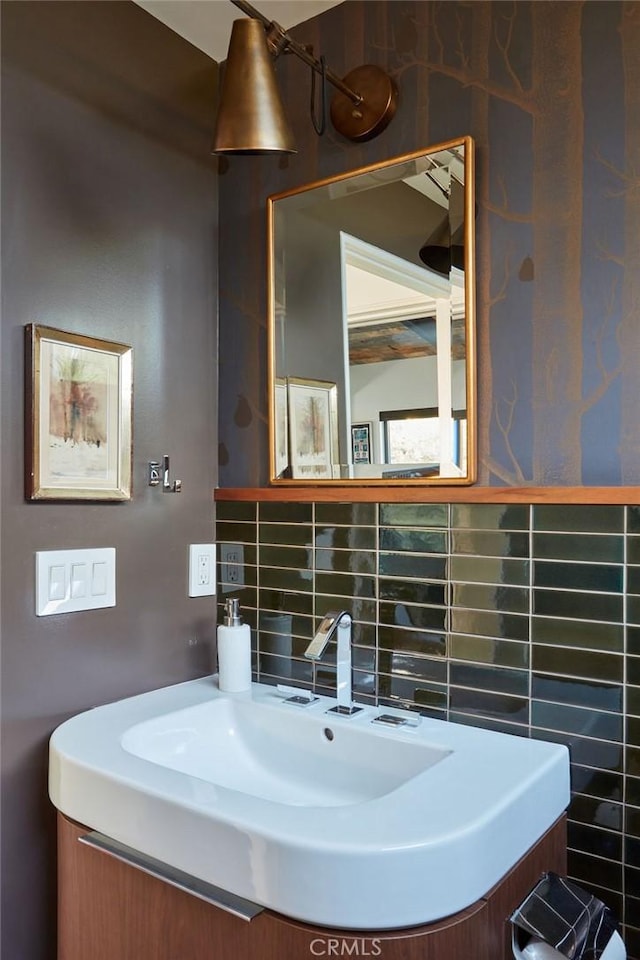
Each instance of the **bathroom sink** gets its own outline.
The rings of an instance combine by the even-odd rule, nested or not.
[[[373,723],[381,713],[415,723],[415,714],[367,707],[350,719],[326,713],[333,702],[323,696],[305,707],[291,703],[274,687],[255,683],[247,694],[220,693],[215,676],[158,690],[91,710],[64,723],[52,735],[50,749],[50,797],[61,813],[127,846],[243,898],[297,919],[332,927],[369,930],[397,928],[430,922],[453,914],[484,896],[562,814],[569,801],[569,765],[566,747],[423,717],[416,726]]]
[[[340,806],[360,803],[384,796],[425,771],[448,755],[449,751],[426,743],[370,736],[368,730],[345,723],[332,726],[330,721],[296,712],[292,718],[291,710],[266,710],[256,702],[229,698],[220,698],[137,724],[122,736],[122,748],[138,757],[226,788],[289,806]]]

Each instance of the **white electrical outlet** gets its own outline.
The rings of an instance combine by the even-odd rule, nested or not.
[[[189,548],[189,588],[188,593],[189,597],[212,596],[216,594],[216,563],[215,544],[191,544]]]

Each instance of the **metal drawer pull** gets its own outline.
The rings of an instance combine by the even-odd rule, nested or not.
[[[248,922],[263,911],[263,907],[249,900],[242,898],[114,840],[96,831],[92,831],[79,837],[80,842],[103,852],[129,865],[232,914]]]

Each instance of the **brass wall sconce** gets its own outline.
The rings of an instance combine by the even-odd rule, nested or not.
[[[312,102],[316,73],[322,80],[322,114],[319,121],[312,115],[314,126],[319,135],[324,131],[326,83],[330,83],[336,90],[330,108],[331,121],[336,131],[347,139],[358,142],[373,139],[386,128],[396,112],[398,89],[392,78],[377,65],[365,65],[355,68],[342,79],[327,68],[323,58],[316,59],[308,49],[296,41],[276,21],[271,21],[245,0],[230,0],[250,18],[234,21],[222,86],[212,153],[220,154],[249,154],[296,153],[294,139],[286,117],[276,82],[273,60],[283,53],[293,53],[312,69]]]

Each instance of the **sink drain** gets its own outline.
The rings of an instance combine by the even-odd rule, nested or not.
[[[323,731],[325,738],[329,741],[333,741],[334,737],[334,733],[332,729],[328,727],[325,727]]]

